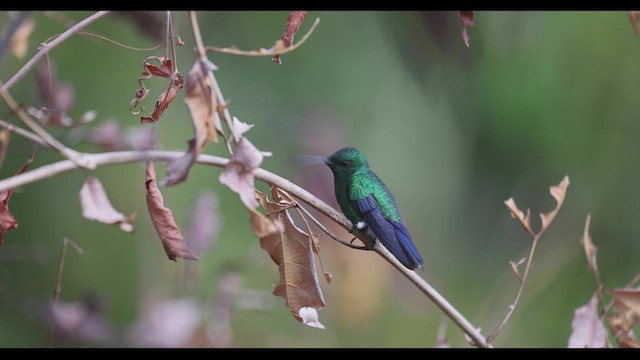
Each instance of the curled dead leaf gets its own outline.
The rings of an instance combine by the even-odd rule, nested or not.
[[[517,218],[520,222],[522,226],[523,230],[529,233],[533,236],[533,231],[530,226],[530,212],[528,208],[526,216],[517,206],[513,198],[509,198],[509,199],[505,201],[505,204],[511,212],[512,218]]]
[[[231,131],[233,136],[237,143],[241,139],[244,133],[251,129],[254,125],[255,124],[248,124],[241,121],[236,117],[234,116],[233,118]]]
[[[248,209],[255,209],[259,203],[255,200],[254,174],[254,170],[258,168],[263,160],[264,156],[271,156],[271,152],[261,152],[246,138],[242,138],[237,144],[234,152],[228,163],[219,177],[219,181],[223,184],[228,186],[231,190],[239,194],[242,201]]]
[[[175,98],[178,92],[179,87],[171,86],[171,88],[160,95],[157,100],[155,104],[154,110],[150,116],[141,116],[141,123],[154,123],[158,121],[163,112],[167,109],[170,104]]]
[[[598,316],[598,297],[595,293],[588,303],[581,307],[575,310],[572,322],[572,332],[568,342],[568,348],[606,348],[610,347],[608,341],[608,335],[602,320]]]
[[[313,254],[312,237],[297,227],[287,211],[293,204],[280,194],[280,201],[269,201],[266,195],[256,190],[256,194],[267,214],[267,219],[280,224],[280,231],[274,232],[263,232],[264,236],[260,236],[261,247],[268,252],[272,259],[279,267],[280,279],[273,291],[274,295],[283,297],[295,318],[307,325],[321,329],[325,327],[318,321],[317,310],[325,306],[323,297],[317,278]]]
[[[590,220],[591,218],[589,213],[586,220],[583,235],[581,242],[584,248],[589,270],[594,273],[598,273],[598,269],[596,259],[597,251],[598,251],[597,247],[593,243],[589,231]]]
[[[551,211],[547,213],[539,213],[542,221],[542,227],[538,234],[539,235],[543,233],[549,226],[554,219],[558,212],[564,201],[567,189],[570,184],[569,176],[564,176],[561,182],[557,185],[550,187],[550,194],[553,196],[557,203],[556,207]]]
[[[4,233],[10,231],[18,225],[16,220],[13,215],[9,212],[9,200],[15,189],[11,188],[0,192],[0,245],[4,244],[3,243],[3,237]],[[16,175],[24,173],[29,167],[33,160],[38,146],[35,143],[31,151],[30,155],[28,159],[21,167],[17,172]]]
[[[166,208],[163,203],[163,198],[161,193],[156,184],[156,176],[153,162],[147,162],[146,167],[145,185],[146,191],[147,207],[154,226],[162,242],[165,251],[169,259],[175,261],[179,257],[190,260],[199,260],[198,256],[189,248],[179,228],[175,222],[173,215],[170,209]]]
[[[83,217],[89,220],[95,220],[106,224],[119,226],[124,232],[131,232],[135,229],[132,224],[131,216],[127,217],[115,209],[110,202],[103,186],[98,178],[87,176],[79,194]]]
[[[640,323],[640,288],[625,288],[610,290],[609,292],[614,298],[614,308],[618,314],[609,316],[608,320],[616,340],[621,347],[634,348],[640,348],[640,344],[635,337],[632,329],[636,324]]]

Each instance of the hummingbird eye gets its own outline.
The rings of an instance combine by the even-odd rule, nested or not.
[[[340,165],[345,166],[349,165],[350,161],[345,160],[341,160],[339,161]]]

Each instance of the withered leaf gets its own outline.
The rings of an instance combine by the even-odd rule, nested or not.
[[[145,75],[149,75],[162,77],[167,78],[172,78],[173,76],[172,60],[169,58],[152,56],[144,60],[144,66],[146,74],[142,73]],[[156,66],[149,63],[149,61],[155,60],[160,63],[160,66]]]
[[[195,135],[194,139],[189,141],[189,146],[187,151],[181,158],[169,160],[166,167],[167,175],[161,180],[161,184],[167,186],[178,184],[186,179],[191,168],[196,159],[205,149],[208,142],[211,141],[217,142],[217,134],[216,123],[220,123],[217,107],[218,107],[217,98],[213,88],[212,81],[207,73],[215,68],[214,64],[197,60],[189,73],[186,83],[186,88],[187,94],[185,102],[190,112]]]
[[[617,316],[612,315],[608,317],[608,320],[615,338],[620,347],[633,348],[640,348],[640,344],[636,339],[633,332],[632,327],[640,322],[640,288],[624,288],[622,289],[615,289],[608,292],[614,297],[614,304],[613,308],[618,312]]]
[[[28,18],[19,26],[17,30],[14,34],[11,40],[9,47],[9,52],[19,59],[23,59],[28,50],[29,38],[35,28],[36,24],[35,20],[32,18]]]
[[[524,231],[526,231],[532,235],[534,234],[530,226],[530,212],[528,208],[526,216],[517,206],[513,198],[510,198],[505,201],[505,204],[511,212],[511,216],[518,219],[522,226]]]
[[[274,202],[267,199],[266,195],[256,190],[257,195],[267,214],[267,218],[280,223],[283,230],[260,237],[261,247],[268,252],[272,259],[279,267],[280,279],[273,291],[274,295],[283,297],[295,318],[306,325],[321,329],[325,327],[318,321],[317,309],[323,308],[325,304],[316,273],[312,245],[312,239],[310,235],[304,232],[295,225],[287,210],[292,204],[287,201]]]
[[[631,24],[636,35],[640,36],[640,28],[638,22],[639,24],[640,18],[640,11],[628,11],[628,15],[631,22]]]
[[[462,29],[462,36],[465,44],[468,48],[470,46],[469,44],[470,38],[467,32],[467,26],[474,26],[474,11],[459,11],[458,13],[462,23],[463,28]]]
[[[282,41],[282,45],[285,49],[292,45],[294,37],[307,15],[307,11],[292,11],[287,18],[287,22],[285,27],[285,31],[280,40]],[[280,55],[278,53],[272,60],[280,65],[282,63]]]
[[[233,136],[236,141],[239,141],[242,137],[244,133],[251,129],[254,125],[255,124],[248,124],[241,121],[236,117],[234,116],[233,118],[231,131]]]
[[[0,245],[4,244],[3,243],[3,237],[4,233],[9,231],[16,227],[17,227],[17,222],[13,216],[9,211],[9,200],[15,189],[11,188],[0,192]],[[32,162],[34,158],[37,148],[37,144],[34,144],[31,151],[29,159],[25,162],[17,172],[16,175],[24,173],[28,168]]]
[[[127,217],[115,209],[110,202],[108,198],[105,190],[99,179],[91,176],[87,176],[83,185],[79,193],[83,217],[89,220],[93,220],[112,225],[118,225],[124,232],[132,232],[134,228],[131,222],[131,217]]]
[[[188,247],[179,228],[175,222],[173,215],[170,209],[166,208],[163,203],[163,197],[156,184],[156,175],[153,162],[147,162],[145,181],[147,206],[151,219],[158,234],[161,240],[165,251],[169,259],[175,261],[177,257],[192,260],[199,260],[198,256],[192,251]]]
[[[154,110],[150,116],[141,116],[141,123],[154,123],[158,121],[163,112],[167,109],[169,105],[175,98],[178,92],[179,88],[175,86],[171,86],[171,88],[161,94],[156,101]]]
[[[614,298],[617,305],[623,305],[624,308],[633,313],[634,313],[638,321],[640,321],[640,288],[625,288],[621,289],[614,289],[609,291]]]
[[[593,243],[591,237],[589,233],[590,215],[587,215],[587,217],[584,230],[583,235],[581,242],[584,248],[589,270],[594,273],[598,273],[598,269],[596,259],[597,251],[598,251],[597,247]]]
[[[261,152],[246,138],[242,138],[238,143],[232,156],[219,177],[219,181],[223,184],[228,186],[231,190],[239,194],[242,201],[248,209],[255,209],[258,204],[255,199],[254,174],[254,170],[258,168],[263,160],[264,156],[271,156],[271,152]]]
[[[609,347],[608,340],[608,334],[601,319],[598,317],[597,310],[598,299],[597,294],[594,294],[588,303],[581,307],[575,310],[572,322],[572,332],[568,342],[568,348],[604,348]]]
[[[538,234],[543,233],[548,227],[554,219],[558,212],[564,201],[567,189],[570,184],[569,177],[565,175],[561,182],[557,185],[550,187],[550,194],[553,196],[557,203],[556,207],[551,211],[547,213],[539,213],[542,221],[542,227]]]

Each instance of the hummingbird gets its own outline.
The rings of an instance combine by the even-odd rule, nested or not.
[[[422,258],[414,244],[393,196],[387,187],[377,175],[371,170],[364,154],[354,147],[347,147],[337,151],[323,161],[332,171],[334,175],[335,193],[339,206],[346,217],[353,223],[355,228],[363,230],[377,239],[406,267],[412,270],[419,267],[424,271]]]

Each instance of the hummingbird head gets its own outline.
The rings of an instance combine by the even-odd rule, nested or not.
[[[362,169],[366,169],[369,167],[364,154],[357,149],[352,147],[347,147],[337,151],[323,161],[331,168],[335,175],[347,175],[355,173]]]

